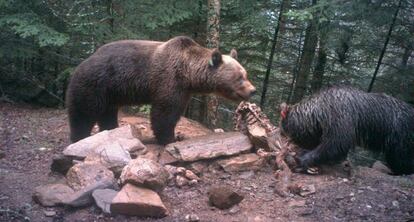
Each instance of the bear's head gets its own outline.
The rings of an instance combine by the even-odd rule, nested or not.
[[[215,93],[226,98],[231,100],[236,101],[248,100],[256,91],[256,89],[248,79],[246,70],[241,66],[237,60],[237,53],[235,49],[232,49],[230,55],[222,55],[216,48],[212,52],[211,57],[209,61],[209,69],[214,73],[214,77]]]

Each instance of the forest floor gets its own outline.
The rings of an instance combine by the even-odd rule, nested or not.
[[[288,197],[280,197],[274,192],[276,180],[271,165],[257,172],[250,171],[232,174],[218,171],[214,172],[207,172],[202,175],[202,182],[192,187],[177,188],[168,186],[161,194],[162,199],[170,211],[170,215],[158,221],[186,221],[185,216],[189,214],[196,214],[203,221],[213,221],[217,222],[226,221],[414,221],[414,176],[391,176],[367,167],[353,166],[351,176],[335,170],[317,175],[294,174],[292,180],[296,183],[315,185],[316,193],[303,197],[296,195]],[[67,117],[64,110],[32,107],[27,105],[14,105],[0,102],[0,221],[142,221],[157,221],[157,219],[104,215],[96,206],[80,209],[72,209],[60,207],[50,208],[45,208],[35,203],[32,199],[32,194],[35,187],[61,180],[63,176],[51,173],[50,166],[53,156],[60,153],[69,143]],[[228,210],[219,210],[208,205],[208,188],[214,184],[227,184],[235,188],[246,197],[240,204]],[[50,211],[57,213],[49,218],[45,215]]]

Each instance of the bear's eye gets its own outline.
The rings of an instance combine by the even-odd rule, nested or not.
[[[241,86],[244,82],[244,79],[243,78],[239,78],[238,81],[238,82]]]

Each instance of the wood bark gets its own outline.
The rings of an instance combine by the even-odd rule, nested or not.
[[[319,37],[319,48],[318,52],[317,63],[315,68],[313,74],[311,85],[311,91],[314,92],[318,91],[322,86],[323,79],[327,60],[327,55],[325,45],[326,37],[324,34],[320,34]]]
[[[314,58],[316,48],[317,44],[317,36],[318,16],[314,15],[307,28],[306,29],[304,45],[301,57],[300,64],[297,77],[296,84],[292,98],[292,103],[295,103],[301,100],[304,96],[306,92],[308,80],[309,75]],[[313,0],[311,4],[316,6],[317,0]]]
[[[207,0],[208,8],[207,17],[207,33],[206,46],[209,48],[219,48],[219,43],[220,37],[219,39],[220,25],[220,0]],[[218,97],[214,95],[210,95],[203,98],[204,103],[206,107],[206,111],[204,111],[203,115],[206,116],[205,122],[209,128],[215,128],[217,124],[218,118],[218,105],[219,107]]]

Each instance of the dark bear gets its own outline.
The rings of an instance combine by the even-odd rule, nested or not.
[[[358,145],[374,151],[384,152],[386,162],[395,174],[409,174],[414,173],[414,108],[404,102],[385,94],[369,93],[353,88],[345,86],[335,86],[323,90],[307,99],[303,100],[297,104],[290,107],[285,104],[281,104],[281,132],[291,138],[293,142],[302,148],[311,150],[299,157],[300,165],[305,168],[319,164],[335,162],[345,159],[349,150]]]
[[[237,52],[232,49],[230,56],[221,54],[216,48],[212,50],[202,47],[188,37],[177,37],[165,42],[134,40],[128,40],[112,42],[101,47],[92,55],[80,64],[74,72],[67,90],[66,103],[68,111],[71,134],[71,141],[75,142],[90,135],[91,128],[97,122],[101,131],[118,127],[117,117],[118,107],[127,105],[151,104],[151,123],[157,141],[161,144],[167,144],[174,141],[174,129],[192,94],[199,93],[203,94],[215,93],[235,101],[247,100],[255,92],[255,88],[247,78],[246,70],[236,61]]]

